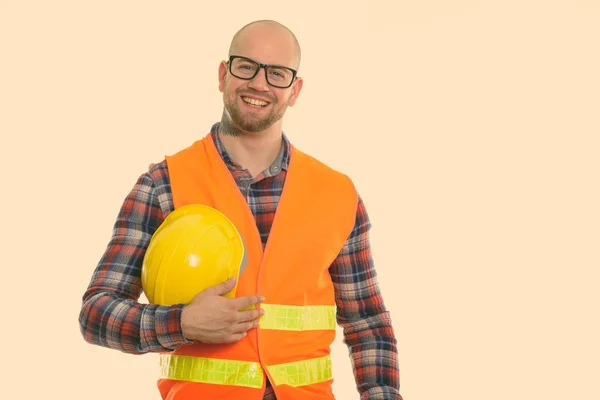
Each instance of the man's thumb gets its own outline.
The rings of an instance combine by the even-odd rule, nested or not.
[[[212,294],[219,295],[224,295],[231,291],[234,288],[236,279],[235,277],[232,277],[227,280],[209,289],[212,293]]]

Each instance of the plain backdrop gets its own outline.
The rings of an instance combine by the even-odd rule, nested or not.
[[[303,92],[285,117],[284,130],[296,146],[353,177],[373,222],[372,243],[381,289],[397,333],[403,397],[407,400],[600,399],[599,284],[600,5],[596,0],[496,1],[475,0],[250,2],[150,1],[5,1],[0,2],[0,129],[2,161],[2,279],[2,398],[159,399],[155,384],[158,368],[156,355],[134,356],[86,344],[79,333],[78,318],[82,295],[107,244],[120,203],[147,166],[201,138],[220,117],[223,103],[217,85],[217,64],[226,57],[230,39],[240,26],[257,19],[275,19],[294,30],[304,51],[300,74],[305,80]],[[340,399],[359,399],[341,332],[334,346],[335,394]]]

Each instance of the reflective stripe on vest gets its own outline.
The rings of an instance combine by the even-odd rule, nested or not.
[[[334,306],[291,306],[268,304],[261,304],[261,308],[266,312],[260,319],[260,329],[282,330],[295,331],[322,330],[335,330],[336,326],[336,311]]]
[[[171,379],[213,384],[240,386],[258,388],[262,388],[263,378],[263,372],[259,363],[233,360],[225,360],[188,356],[165,354],[160,354],[160,379]]]
[[[275,365],[267,367],[273,379],[273,386],[288,385],[295,387],[304,386],[326,381],[332,379],[332,366],[330,356],[323,357]]]
[[[160,354],[160,361],[161,370],[160,378],[212,384],[235,386],[242,386],[260,389],[263,383],[264,375],[259,363],[253,362],[207,358],[167,354]],[[272,385],[288,385],[295,387],[304,386],[326,381],[332,379],[331,356],[325,356],[318,358],[269,366],[267,368],[273,379]]]

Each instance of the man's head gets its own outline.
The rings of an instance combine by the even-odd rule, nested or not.
[[[219,65],[219,89],[223,94],[225,118],[235,131],[254,132],[264,131],[277,123],[281,124],[281,120],[288,106],[293,106],[302,88],[302,80],[295,72],[299,69],[301,57],[300,46],[294,34],[286,27],[275,21],[255,21],[241,28],[233,37],[229,51],[229,59]],[[274,66],[267,69],[259,67],[257,63]]]

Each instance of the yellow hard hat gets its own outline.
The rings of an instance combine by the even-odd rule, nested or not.
[[[169,214],[153,235],[145,254],[142,267],[142,289],[151,304],[170,305],[188,302],[204,289],[221,283],[234,275],[238,279],[246,265],[247,256],[242,237],[231,221],[219,211],[206,205],[194,204],[177,208]],[[236,279],[236,287],[224,297],[234,297],[237,286]]]

